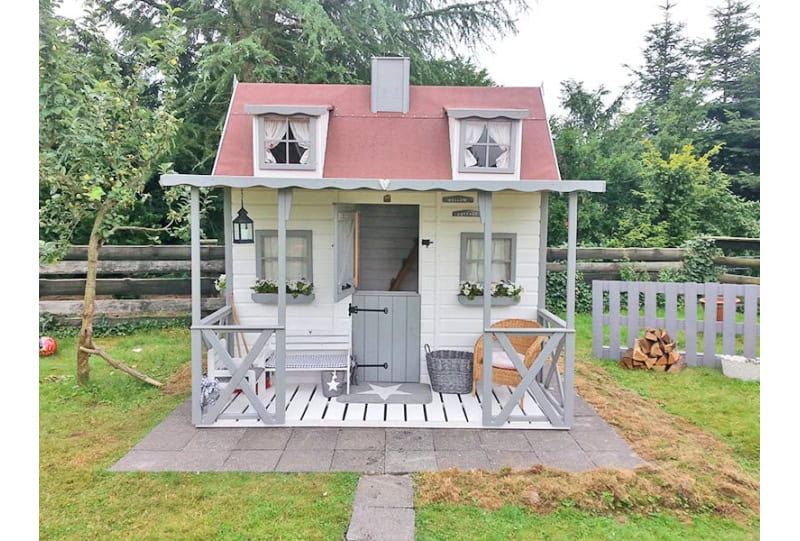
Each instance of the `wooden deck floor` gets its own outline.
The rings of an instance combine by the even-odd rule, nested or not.
[[[284,426],[301,427],[394,427],[417,428],[487,428],[482,423],[481,394],[480,389],[477,397],[471,394],[449,394],[433,393],[433,401],[428,404],[367,404],[343,403],[334,398],[325,398],[318,384],[289,384],[286,391],[286,421]],[[218,427],[238,427],[263,426],[244,395],[238,394],[213,426]],[[516,405],[511,415],[531,415],[539,417],[536,421],[514,421],[495,428],[534,429],[550,429],[554,428],[543,414],[528,391],[521,407]],[[510,396],[513,389],[506,386],[494,386],[491,398],[493,414],[498,414]],[[275,391],[271,388],[260,394],[269,412],[275,412]]]

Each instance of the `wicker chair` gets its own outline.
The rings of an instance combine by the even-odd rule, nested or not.
[[[542,349],[545,337],[528,335],[509,335],[508,339],[515,351],[523,355],[523,363],[529,369]],[[516,369],[499,368],[492,366],[492,383],[500,385],[517,386],[522,382],[522,377]],[[483,377],[483,357],[484,337],[480,336],[475,343],[473,361],[473,395],[477,388],[477,381]],[[492,324],[491,328],[541,328],[540,324],[534,321],[519,319],[505,319]]]

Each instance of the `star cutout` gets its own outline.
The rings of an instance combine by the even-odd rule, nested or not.
[[[332,375],[331,379],[327,384],[329,388],[329,391],[334,391],[338,390],[339,383],[337,377],[337,373],[332,371]]]
[[[393,395],[408,395],[413,394],[406,392],[397,390],[403,385],[398,383],[397,385],[384,387],[371,384],[367,384],[371,387],[371,391],[365,391],[357,394],[366,395],[370,395],[372,394],[380,396],[382,400],[386,400],[389,397]]]

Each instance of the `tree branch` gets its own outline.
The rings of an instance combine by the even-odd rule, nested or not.
[[[140,372],[120,361],[115,360],[105,351],[93,344],[92,343],[93,348],[81,346],[80,350],[91,355],[96,355],[102,358],[113,367],[126,373],[143,382],[159,388],[163,386],[162,383]]]

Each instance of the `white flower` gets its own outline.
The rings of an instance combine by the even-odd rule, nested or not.
[[[218,278],[215,280],[214,285],[215,289],[219,292],[226,287],[226,274],[220,274]]]

